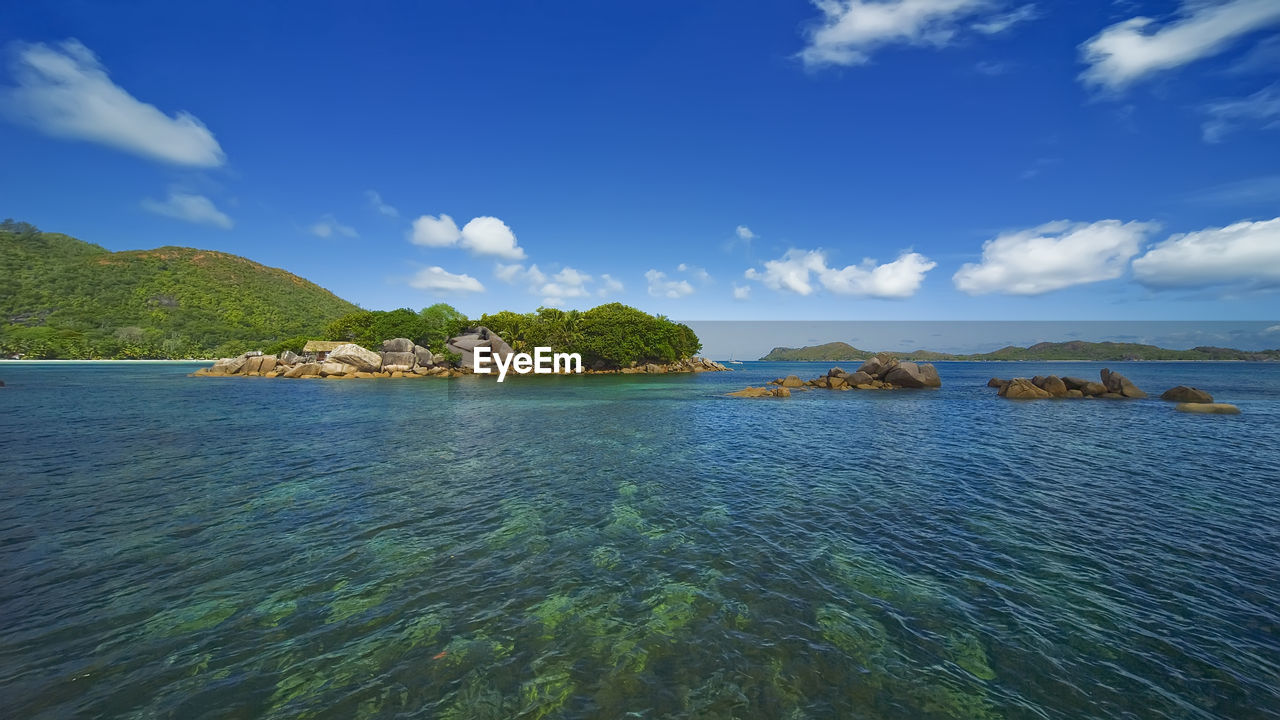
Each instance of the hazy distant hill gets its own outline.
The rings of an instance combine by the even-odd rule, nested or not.
[[[179,247],[164,247],[153,250],[113,252],[65,235],[42,232],[28,224],[6,221],[0,225],[0,337],[0,354],[23,353],[31,357],[204,357],[235,352],[297,335],[320,334],[328,323],[359,307],[298,276],[226,253]]]
[[[1139,344],[1106,342],[1069,341],[1056,343],[1045,342],[1026,347],[1009,346],[989,353],[973,354],[952,354],[923,350],[892,353],[900,358],[927,361],[941,360],[1012,361],[1089,360],[1100,361],[1153,360],[1219,360],[1280,361],[1280,350],[1248,351],[1214,347],[1198,347],[1187,350],[1174,350]],[[855,348],[841,341],[820,345],[797,348],[775,348],[760,360],[769,361],[801,361],[846,362],[868,358],[875,353]]]

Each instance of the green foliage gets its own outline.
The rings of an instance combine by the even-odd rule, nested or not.
[[[498,334],[518,352],[531,352],[536,347],[550,347],[557,352],[579,352],[587,366],[599,362],[610,367],[626,367],[632,364],[667,363],[692,356],[701,348],[700,341],[690,328],[618,303],[611,303],[583,312],[542,307],[534,313],[523,314],[506,311],[482,316],[477,322]]]
[[[435,352],[443,352],[445,340],[458,334],[467,326],[467,318],[451,306],[440,303],[417,312],[404,308],[388,311],[358,311],[347,314],[331,322],[325,330],[326,339],[352,342],[371,349],[377,349],[384,340],[404,337]]]
[[[162,247],[154,250],[115,252],[60,234],[42,232],[30,224],[7,220],[0,224],[0,349],[0,355],[22,354],[34,358],[195,358],[232,354],[282,343],[293,337],[318,337],[326,324],[357,307],[300,277],[229,254],[178,247]]]

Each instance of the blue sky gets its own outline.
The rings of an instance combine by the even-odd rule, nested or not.
[[[1272,0],[1059,3],[992,0],[843,0],[746,3],[714,0],[694,3],[28,3],[9,6],[0,36],[5,61],[0,76],[0,213],[118,250],[183,245],[231,252],[302,275],[367,308],[421,307],[443,299],[470,314],[548,304],[584,308],[614,299],[680,319],[1276,320],[1280,267],[1280,4]]]

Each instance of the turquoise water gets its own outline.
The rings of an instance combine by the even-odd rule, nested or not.
[[[1158,400],[1008,402],[983,385],[988,377],[1057,373],[1095,377],[1101,364],[938,364],[945,386],[939,391],[800,393],[789,400],[733,400],[720,394],[788,373],[816,377],[829,365],[746,363],[739,372],[682,376],[353,381],[187,378],[194,364],[0,364],[0,591],[0,717],[166,718],[1280,718],[1280,365],[1155,363],[1113,364],[1147,391],[1191,383],[1243,408],[1236,417],[1182,415]]]

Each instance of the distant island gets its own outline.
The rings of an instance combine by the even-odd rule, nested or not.
[[[1280,361],[1280,349],[1256,351],[1250,351],[1204,346],[1183,350],[1177,350],[1142,344],[1106,342],[1067,341],[1063,342],[1042,342],[1027,347],[1009,346],[988,353],[970,354],[954,354],[923,350],[891,353],[900,359],[927,362],[953,360],[962,361],[1105,361],[1109,362],[1154,360],[1176,361]],[[871,358],[878,353],[856,348],[844,342],[833,342],[824,344],[798,348],[776,347],[759,360],[765,361],[849,362]]]

